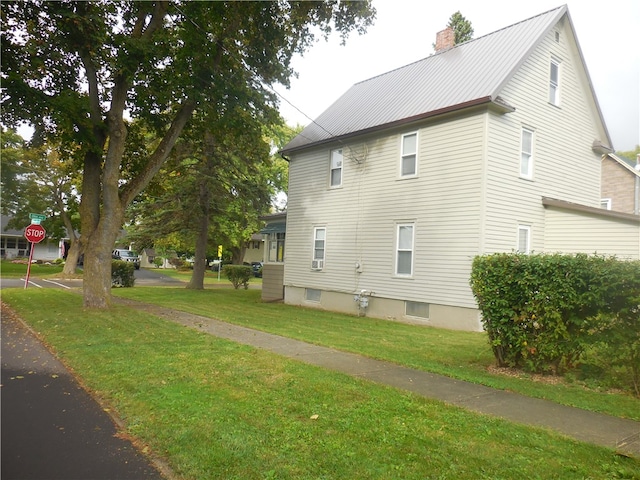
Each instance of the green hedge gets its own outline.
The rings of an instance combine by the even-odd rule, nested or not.
[[[474,258],[472,268],[471,287],[483,316],[483,323],[499,366],[511,366],[537,372],[562,372],[574,367],[585,350],[596,344],[615,349],[620,363],[635,372],[636,384],[640,367],[640,262],[627,262],[603,256],[549,254],[545,255],[493,254]]]
[[[135,266],[133,262],[129,262],[118,260],[112,260],[112,272],[111,276],[112,280],[112,286],[119,287],[133,287],[135,280],[134,274]]]
[[[231,282],[236,290],[242,285],[246,289],[248,289],[248,285],[252,274],[252,270],[250,266],[238,265],[223,265],[222,274],[226,276]]]

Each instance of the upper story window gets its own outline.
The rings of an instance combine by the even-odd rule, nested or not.
[[[560,61],[552,57],[550,64],[549,89],[549,102],[553,105],[559,106],[560,102]]]
[[[520,170],[520,177],[527,179],[533,179],[533,165],[534,161],[533,152],[533,145],[534,131],[523,127],[521,135],[521,147]]]
[[[312,269],[317,270],[322,270],[324,266],[325,257],[326,241],[326,227],[315,227],[314,230],[314,238],[312,266]]]
[[[600,202],[601,208],[608,210],[611,210],[612,206],[612,199],[610,198],[602,198]]]
[[[518,225],[518,242],[517,249],[518,253],[526,254],[530,254],[530,239],[531,227],[527,225]]]
[[[330,187],[340,187],[342,184],[342,179],[343,157],[342,149],[336,149],[331,152],[330,182]]]
[[[396,264],[396,275],[401,276],[413,276],[414,242],[414,224],[397,224],[397,241]]]
[[[411,177],[417,175],[417,132],[402,135],[401,144],[401,152],[400,175],[402,177]]]

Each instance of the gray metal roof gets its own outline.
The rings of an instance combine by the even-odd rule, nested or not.
[[[355,84],[284,148],[283,153],[289,152],[342,137],[376,130],[477,104],[492,103],[505,106],[499,97],[500,91],[525,60],[568,10],[565,5],[479,38],[474,39],[400,68]]]

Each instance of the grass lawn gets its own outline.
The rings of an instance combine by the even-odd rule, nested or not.
[[[27,272],[27,263],[13,263],[10,261],[2,261],[0,264],[0,276],[7,278],[18,278],[25,277]],[[49,264],[38,264],[32,263],[30,271],[30,275],[39,277],[48,276],[59,274],[63,271],[63,265]]]
[[[640,461],[615,455],[611,450],[573,441],[551,433],[464,411],[455,407],[290,360],[268,352],[222,340],[120,305],[106,311],[83,310],[80,295],[55,289],[33,290],[10,289],[2,291],[3,301],[12,306],[80,376],[88,387],[103,399],[124,419],[128,433],[140,439],[155,453],[165,458],[180,478],[189,479],[484,479],[581,479],[640,478]],[[200,292],[193,298],[226,315],[253,317],[259,304],[252,291],[215,290]],[[265,322],[295,323],[303,330],[305,311],[280,305],[263,305]],[[370,337],[378,333],[377,321],[344,317],[344,337],[360,329],[359,322],[371,322]],[[181,290],[156,289],[182,308]],[[151,290],[135,288],[118,290],[118,294],[153,296]],[[317,324],[315,336],[321,337],[323,328]],[[236,298],[226,304],[220,297]],[[332,330],[334,324],[327,324],[323,330]],[[367,343],[362,339],[354,338],[354,343]]]
[[[630,395],[609,393],[585,388],[580,383],[562,384],[552,377],[533,382],[533,376],[524,375],[520,377],[491,373],[488,369],[495,361],[484,333],[455,331],[408,325],[377,319],[359,317],[275,303],[262,303],[259,290],[213,290],[195,291],[179,288],[136,287],[132,289],[113,290],[115,295],[165,306],[317,344],[357,353],[406,366],[549,400],[563,404],[622,417],[640,420],[640,400]]]
[[[190,281],[192,274],[192,270],[180,270],[169,268],[165,269],[149,269],[151,270],[181,281],[188,282]],[[230,281],[221,273],[220,280],[218,280],[218,273],[208,269],[205,271],[204,282],[204,286],[211,286],[218,285],[227,287],[231,285]],[[262,284],[262,278],[251,277],[249,284]]]

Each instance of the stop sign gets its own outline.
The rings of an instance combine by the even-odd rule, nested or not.
[[[25,228],[24,235],[26,239],[30,242],[34,243],[38,243],[45,238],[46,231],[41,225],[37,224],[32,224]]]

